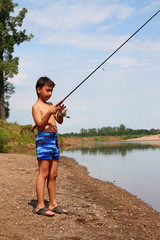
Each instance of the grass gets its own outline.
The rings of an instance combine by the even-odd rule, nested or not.
[[[7,152],[10,150],[14,150],[12,149],[27,147],[28,145],[32,145],[35,144],[35,137],[33,133],[31,131],[31,125],[27,125],[23,126],[24,125],[19,125],[16,123],[9,123],[2,121],[0,121],[0,152]]]
[[[98,136],[94,138],[94,141],[99,142],[97,141],[104,142],[108,142],[109,141],[109,137],[107,136],[103,137],[105,136],[99,136],[98,138]]]
[[[17,152],[21,152],[25,153],[26,152],[30,152],[35,151],[35,142],[36,138],[32,131],[31,130],[32,126],[30,125],[20,125],[16,123],[9,123],[2,121],[0,121],[0,153],[4,153],[16,151]],[[63,137],[58,136],[59,144],[63,144],[64,140],[63,139]]]
[[[121,136],[122,141],[123,140],[126,140],[138,138],[146,136],[144,135],[146,134],[142,134],[138,135],[133,135]]]

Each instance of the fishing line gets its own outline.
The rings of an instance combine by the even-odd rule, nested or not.
[[[62,100],[57,104],[58,106],[62,104],[71,94],[75,91],[90,77],[105,63],[117,52],[134,36],[147,24],[160,12],[160,10],[159,10],[148,20],[136,31],[124,42],[123,42],[121,46],[120,46],[109,56],[94,70],[76,87]]]
[[[159,10],[150,18],[137,30],[125,41],[109,56],[96,68],[81,82],[69,93],[66,97],[57,104],[56,105],[56,106],[60,106],[70,95],[74,92],[89,78],[100,68],[117,52],[129,41],[145,26],[146,25],[160,12],[160,10]],[[33,131],[36,127],[36,124],[32,129]]]

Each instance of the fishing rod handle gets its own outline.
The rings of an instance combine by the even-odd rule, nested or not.
[[[64,99],[62,100],[57,104],[56,103],[56,107],[60,106],[64,101]]]

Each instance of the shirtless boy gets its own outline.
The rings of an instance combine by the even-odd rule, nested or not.
[[[37,199],[37,203],[38,201],[37,208],[33,209],[33,213],[37,214],[51,217],[55,215],[55,213],[67,213],[67,211],[57,204],[56,199],[56,181],[59,159],[60,159],[58,143],[57,134],[57,127],[56,122],[62,125],[63,121],[63,116],[57,113],[58,109],[60,114],[63,109],[66,109],[64,105],[56,107],[51,102],[47,102],[51,96],[53,89],[55,85],[53,81],[46,77],[42,77],[37,81],[36,88],[38,98],[37,102],[33,105],[32,110],[32,114],[35,122],[38,127],[38,134],[36,138],[36,147],[38,164],[39,168],[39,172],[36,185]],[[45,207],[44,198],[45,182],[47,178],[47,185],[49,197],[49,208]]]

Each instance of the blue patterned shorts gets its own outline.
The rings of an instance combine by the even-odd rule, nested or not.
[[[59,149],[58,142],[57,133],[43,132],[39,132],[36,138],[36,144],[37,160],[45,160],[60,159]]]

